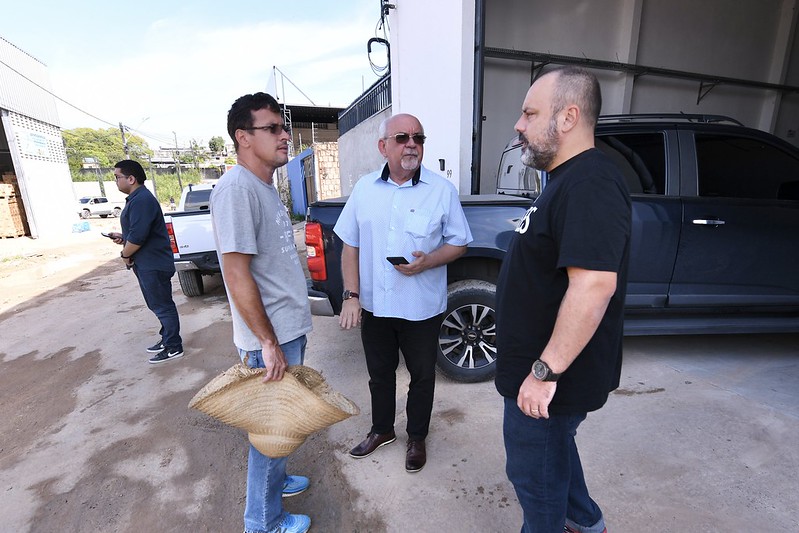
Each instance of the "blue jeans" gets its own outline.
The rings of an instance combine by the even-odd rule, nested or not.
[[[159,332],[161,336],[161,341],[165,347],[182,349],[182,340],[180,336],[180,326],[178,313],[172,297],[172,286],[171,282],[174,272],[140,269],[134,264],[133,270],[136,276],[147,307],[155,314],[161,325]]]
[[[524,521],[521,533],[545,533],[562,532],[565,524],[582,533],[601,533],[605,527],[601,510],[589,495],[574,437],[578,426],[586,418],[586,414],[570,415],[550,415],[549,419],[535,419],[527,416],[519,410],[515,399],[504,398],[505,403],[503,432],[507,459],[506,472],[514,487],[523,511]]]
[[[282,493],[286,475],[287,457],[271,458],[262,454],[250,444],[248,458],[247,491],[244,521],[245,533],[256,533],[269,532],[276,528],[285,515],[282,505]],[[289,366],[303,364],[307,340],[305,335],[280,345]],[[249,351],[238,349],[242,362],[253,368],[264,368],[262,350]]]

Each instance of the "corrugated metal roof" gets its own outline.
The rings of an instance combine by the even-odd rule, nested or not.
[[[44,64],[15,46],[11,43],[0,37],[0,108],[19,113],[52,125],[60,127],[55,98],[51,93],[51,88],[47,68]]]

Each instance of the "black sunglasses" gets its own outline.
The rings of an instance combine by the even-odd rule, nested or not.
[[[270,125],[264,126],[256,126],[245,128],[240,128],[246,131],[260,130],[267,131],[274,135],[280,134],[280,130],[287,133],[290,133],[290,128],[285,124],[279,124],[275,123]]]
[[[386,139],[393,138],[397,143],[401,144],[405,144],[412,138],[415,144],[423,145],[427,137],[423,134],[419,133],[411,135],[407,133],[398,133],[396,134],[387,136]]]

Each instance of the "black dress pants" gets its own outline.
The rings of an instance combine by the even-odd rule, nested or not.
[[[363,310],[361,334],[369,376],[372,410],[372,431],[381,434],[388,433],[394,429],[396,405],[396,372],[399,362],[399,351],[401,350],[410,376],[410,380],[406,407],[407,421],[406,431],[410,440],[424,440],[428,434],[434,395],[438,335],[441,319],[441,314],[419,322],[396,318],[375,317],[371,312]]]

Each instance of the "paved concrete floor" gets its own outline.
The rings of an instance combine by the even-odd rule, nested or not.
[[[579,430],[578,440],[590,489],[604,510],[610,532],[665,531],[799,531],[797,507],[799,451],[799,335],[710,336],[626,338],[622,384],[603,409],[590,415]],[[358,503],[383,514],[388,531],[518,531],[521,518],[514,492],[505,477],[501,430],[501,402],[491,383],[460,385],[441,378],[438,384],[433,426],[429,440],[429,464],[421,473],[411,476],[401,472],[404,444],[388,446],[362,462],[342,457],[344,474],[364,497]],[[325,346],[312,346],[311,359],[319,361],[331,346],[340,346],[345,356],[326,356],[325,374],[366,409],[365,415],[330,428],[329,437],[353,446],[368,429],[368,399],[364,378],[352,380],[364,374],[358,337],[338,330],[333,319],[317,319],[313,339],[325,338]],[[403,395],[399,394],[397,431],[404,429]]]

